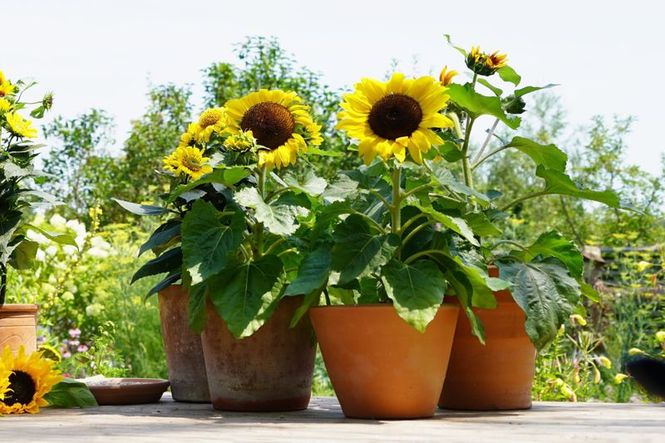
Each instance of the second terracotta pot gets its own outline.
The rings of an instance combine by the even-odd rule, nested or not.
[[[175,285],[159,292],[159,299],[160,317],[172,394],[174,400],[186,402],[201,402],[206,403],[210,401],[205,364],[201,342],[201,336],[190,330],[188,324],[188,293],[181,285]]]
[[[398,316],[393,305],[327,306],[312,308],[310,314],[330,378],[344,413],[347,417],[385,419],[420,418],[433,416],[447,367],[458,315],[459,307],[452,305],[443,305],[424,333],[420,333]]]
[[[20,346],[24,347],[26,354],[30,354],[37,350],[36,333],[36,319],[38,310],[38,306],[34,304],[5,304],[0,307],[0,354],[7,345],[14,354],[18,353]]]
[[[531,391],[535,370],[536,349],[524,331],[525,315],[507,290],[495,293],[498,304],[496,309],[473,309],[484,325],[486,336],[486,344],[482,345],[472,333],[467,316],[461,313],[455,336],[448,370],[439,404],[441,408],[469,410],[496,410],[527,409],[532,406]]]
[[[288,327],[296,309],[302,304],[302,297],[287,297],[282,300],[270,319],[251,336],[240,340],[235,339],[210,302],[207,306],[207,322],[202,338],[212,404],[215,409],[233,411],[289,411],[306,409],[310,400],[316,345],[310,323],[306,317],[294,328]]]

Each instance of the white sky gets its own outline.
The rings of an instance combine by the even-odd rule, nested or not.
[[[347,87],[363,76],[383,76],[394,57],[408,67],[416,55],[423,73],[437,73],[443,63],[462,68],[461,56],[445,44],[441,34],[450,33],[457,44],[467,47],[477,43],[487,50],[499,49],[509,54],[509,63],[521,73],[525,84],[558,83],[557,93],[562,95],[571,126],[587,123],[591,115],[634,115],[639,119],[629,140],[630,161],[654,173],[660,169],[660,154],[664,152],[665,56],[665,7],[655,0],[611,1],[503,1],[499,0],[445,1],[280,0],[276,1],[120,0],[111,1],[59,0],[0,0],[0,68],[11,78],[33,78],[41,82],[39,91],[52,90],[57,95],[54,113],[72,117],[94,107],[108,110],[116,119],[119,141],[123,141],[131,119],[141,115],[147,102],[145,97],[149,81],[155,84],[168,82],[194,84],[200,97],[201,69],[214,61],[232,60],[233,45],[248,35],[274,35],[303,64],[324,74],[327,82],[335,87]]]

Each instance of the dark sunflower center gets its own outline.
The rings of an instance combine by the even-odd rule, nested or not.
[[[285,107],[279,104],[271,102],[262,102],[251,107],[244,115],[240,124],[241,128],[246,131],[251,130],[258,143],[272,150],[276,149],[287,141],[291,136],[295,128],[295,122],[289,110]]]
[[[422,120],[423,115],[422,110],[418,102],[414,99],[406,95],[400,94],[392,94],[384,97],[374,104],[369,115],[369,126],[376,135],[386,139],[394,140],[400,137],[411,135],[419,126]]]
[[[22,371],[14,371],[9,377],[9,392],[5,394],[4,400],[0,400],[10,407],[16,403],[25,405],[31,402],[36,392],[36,386],[34,381],[30,375]]]

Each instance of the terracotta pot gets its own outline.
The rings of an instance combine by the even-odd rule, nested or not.
[[[208,302],[206,327],[202,335],[204,352],[212,403],[215,409],[233,411],[289,411],[306,409],[310,400],[316,345],[310,323],[306,317],[294,328],[288,328],[295,311],[302,303],[302,297],[287,297],[282,300],[270,319],[257,331],[251,336],[240,340],[234,338],[212,304]]]
[[[531,407],[531,389],[535,371],[536,349],[524,331],[525,314],[513,299],[509,291],[500,291],[495,293],[498,303],[497,309],[473,309],[484,325],[487,345],[483,346],[471,332],[470,324],[466,315],[461,314],[454,340],[450,363],[439,403],[440,408],[471,410],[494,410],[527,409]],[[496,269],[490,269],[490,276],[498,276]]]
[[[376,418],[389,419],[430,417],[434,414],[446,371],[458,315],[459,307],[452,305],[443,305],[424,333],[418,332],[398,316],[393,305],[327,306],[311,308],[310,315],[330,378],[345,416],[353,418]]]
[[[175,285],[159,292],[159,302],[161,325],[165,348],[170,383],[173,398],[177,401],[190,402],[210,402],[203,350],[201,342],[201,336],[191,331],[188,325],[188,301],[189,297],[186,289],[179,285]]]
[[[36,334],[37,314],[38,306],[34,304],[5,304],[0,307],[0,354],[7,344],[14,353],[18,352],[20,346],[24,346],[26,353],[31,353],[37,350]]]

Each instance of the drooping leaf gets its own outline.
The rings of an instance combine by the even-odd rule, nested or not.
[[[188,324],[190,329],[195,332],[198,333],[202,332],[205,326],[206,320],[206,282],[190,287],[189,291],[188,308]]]
[[[146,300],[150,296],[156,294],[165,289],[176,283],[177,281],[181,279],[182,275],[180,271],[176,271],[170,274],[151,288],[145,296]]]
[[[212,183],[213,184],[220,184],[229,187],[234,185],[249,176],[251,172],[248,168],[240,166],[233,166],[235,167],[221,168],[217,168],[211,173],[206,175],[195,181],[190,182],[186,184],[177,186],[171,193],[167,201],[171,203],[184,193],[192,190],[200,185]]]
[[[147,262],[136,272],[132,278],[131,283],[148,276],[153,275],[180,270],[182,263],[182,250],[180,247],[176,247],[165,252],[159,256]]]
[[[334,233],[335,244],[332,250],[332,268],[340,272],[339,284],[345,284],[358,277],[366,275],[389,261],[397,247],[398,241],[395,235],[376,234],[372,233],[367,221],[360,215],[352,214],[336,227]]]
[[[513,94],[517,97],[521,97],[528,94],[541,90],[550,88],[558,86],[557,84],[546,84],[548,85],[537,87],[539,86],[528,86],[518,89],[515,90]]]
[[[502,80],[512,83],[516,86],[521,82],[521,75],[517,74],[515,70],[509,66],[504,66],[497,71]]]
[[[252,334],[263,325],[267,317],[261,314],[269,309],[269,307],[275,300],[271,291],[277,282],[283,268],[280,259],[273,255],[266,255],[254,261],[239,264],[224,270],[211,278],[207,284],[207,293],[219,314],[223,318],[234,337],[243,338]]]
[[[58,408],[66,408],[77,407],[82,408],[97,407],[98,403],[86,384],[69,378],[65,378],[54,386],[48,393],[44,395],[44,399],[48,402],[49,407]]]
[[[29,239],[23,238],[12,251],[10,259],[10,264],[16,269],[21,270],[30,269],[34,261],[37,251],[39,248],[39,244]]]
[[[475,197],[479,204],[485,207],[489,204],[490,200],[488,196],[467,186],[455,178],[455,177],[447,166],[442,164],[432,163],[431,168],[433,173],[432,177],[435,182],[441,186],[446,188],[458,194],[466,195]]]
[[[440,223],[447,228],[450,229],[463,237],[472,244],[476,246],[480,245],[475,237],[473,232],[464,219],[447,215],[442,213],[431,207],[422,205],[418,203],[411,204],[424,213],[430,216],[435,221]]]
[[[290,283],[285,293],[286,296],[305,295],[309,294],[324,287],[328,279],[331,269],[332,257],[330,248],[327,246],[322,246],[306,255],[300,265],[296,279]]]
[[[166,222],[157,228],[146,242],[142,244],[139,250],[138,256],[141,256],[145,251],[152,250],[169,242],[174,238],[180,235],[181,231],[181,221],[177,219],[173,219]]]
[[[255,217],[260,222],[272,233],[278,235],[289,235],[294,233],[297,229],[296,216],[306,214],[306,210],[297,206],[275,202],[267,204],[259,194],[256,188],[248,187],[236,192],[235,197],[238,204],[255,210]]]
[[[617,194],[613,191],[609,190],[603,191],[597,191],[582,189],[577,186],[569,176],[562,172],[547,168],[543,165],[539,165],[536,170],[536,175],[546,181],[544,192],[548,194],[553,194],[566,195],[579,198],[601,202],[611,207],[616,208],[626,207],[621,201]]]
[[[550,169],[563,172],[565,170],[568,157],[566,153],[562,151],[553,144],[543,145],[527,138],[516,136],[505,146],[515,148],[529,156],[537,165],[543,165]]]
[[[290,322],[290,328],[294,328],[301,320],[307,313],[310,308],[314,306],[318,305],[322,291],[322,289],[311,292],[304,297],[303,302],[296,310]]]
[[[199,200],[193,204],[192,208],[185,216],[182,223],[182,240],[183,262],[192,280],[193,285],[198,284],[225,268],[231,259],[231,255],[236,251],[243,239],[243,234],[245,226],[243,213],[238,208],[230,218],[230,224],[224,224],[220,213],[211,203]]]
[[[469,85],[451,84],[448,88],[448,93],[452,101],[457,105],[469,112],[474,118],[483,115],[490,115],[497,118],[512,129],[517,129],[521,121],[520,117],[509,116],[503,111],[501,100],[495,96],[486,96],[474,91]]]
[[[574,277],[581,278],[583,271],[583,258],[577,246],[572,242],[564,237],[559,233],[555,231],[552,231],[541,234],[534,243],[527,248],[524,254],[527,262],[532,260],[538,256],[542,256],[543,258],[554,257],[563,263]]]
[[[441,145],[438,149],[442,157],[447,161],[453,163],[460,160],[464,157],[463,153],[457,144],[453,142],[449,141],[445,141],[443,145]]]
[[[393,259],[383,267],[382,280],[388,296],[392,301],[399,316],[420,332],[424,332],[429,324],[435,317],[442,302],[446,288],[446,280],[433,261],[421,260],[408,264]]]
[[[479,83],[491,90],[497,97],[501,97],[502,93],[503,95],[503,90],[493,85],[487,80],[483,78],[478,78],[477,81]]]
[[[503,231],[494,224],[492,222],[486,214],[482,212],[472,212],[464,215],[464,218],[473,232],[477,235],[484,237],[503,235]]]
[[[147,216],[160,215],[164,214],[169,211],[163,207],[148,205],[143,205],[130,202],[115,198],[111,198],[117,203],[126,210],[136,215]]]

